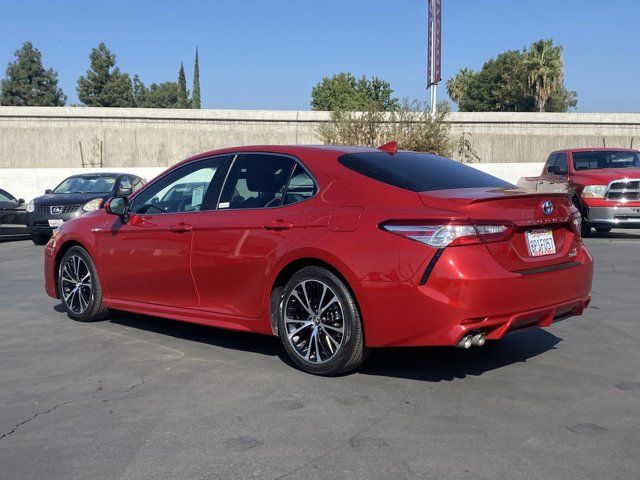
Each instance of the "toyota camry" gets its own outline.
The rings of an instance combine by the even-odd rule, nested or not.
[[[114,309],[230,329],[279,336],[288,355],[302,370],[321,375],[336,375],[358,367],[372,348],[396,346],[455,346],[472,349],[525,327],[546,327],[559,320],[581,314],[590,302],[593,261],[580,236],[580,216],[568,195],[531,193],[469,166],[439,156],[397,150],[393,142],[378,149],[324,146],[259,146],[223,149],[194,156],[172,167],[132,195],[114,197],[102,208],[61,224],[45,247],[45,282],[48,295],[60,299],[70,318],[84,322],[104,318]]]

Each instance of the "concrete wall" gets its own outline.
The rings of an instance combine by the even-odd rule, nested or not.
[[[82,157],[89,166],[120,167],[166,167],[192,154],[226,146],[253,144],[308,144],[321,143],[317,131],[319,125],[329,120],[328,112],[296,111],[116,109],[108,108],[56,107],[0,107],[0,168],[82,167]],[[608,146],[629,146],[633,141],[637,147],[640,142],[640,114],[522,113],[451,113],[451,130],[456,136],[465,131],[471,133],[471,140],[482,161],[487,163],[542,162],[550,150],[569,147]]]
[[[5,189],[18,198],[23,198],[28,202],[33,198],[43,194],[46,189],[53,188],[70,175],[98,171],[111,171],[115,169],[83,168],[43,168],[29,169],[20,168],[16,169],[0,169],[0,188]],[[518,163],[484,164],[470,164],[474,167],[515,184],[521,176],[533,176],[540,173],[543,163]],[[149,180],[163,171],[165,167],[139,167],[137,168],[120,168],[116,170],[138,175]]]

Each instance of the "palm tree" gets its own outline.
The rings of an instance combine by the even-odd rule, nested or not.
[[[562,46],[553,47],[553,39],[535,41],[524,57],[524,64],[528,71],[528,82],[533,94],[538,111],[544,112],[546,104],[551,96],[563,83],[563,71]]]
[[[463,68],[453,77],[446,81],[446,88],[449,96],[455,103],[459,104],[465,94],[470,81],[476,73],[472,70],[467,68]]]

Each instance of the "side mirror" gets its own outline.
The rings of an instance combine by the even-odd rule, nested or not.
[[[132,194],[133,190],[130,186],[124,187],[126,186],[121,186],[117,189],[116,193],[116,197],[127,197]]]
[[[19,198],[18,201],[18,206],[20,206],[24,204],[25,202],[26,201],[22,198]]]
[[[547,173],[551,174],[562,175],[566,175],[567,173],[566,169],[560,166],[556,165],[552,165],[547,167]]]
[[[53,190],[51,189],[46,189],[45,192],[45,194],[52,194],[53,192]]]
[[[105,204],[105,210],[110,214],[120,216],[124,221],[124,217],[128,214],[128,208],[129,206],[126,198],[122,197],[114,197]]]

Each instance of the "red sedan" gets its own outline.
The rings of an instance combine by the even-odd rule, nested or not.
[[[369,348],[392,346],[480,346],[487,340],[498,340],[510,331],[533,326],[547,326],[559,319],[581,314],[589,303],[593,269],[592,258],[580,239],[580,216],[566,194],[533,194],[468,166],[438,156],[400,151],[386,145],[380,149],[312,146],[263,146],[224,149],[197,155],[173,167],[128,198],[115,197],[104,208],[63,224],[45,248],[46,292],[61,300],[70,317],[84,322],[104,318],[110,308],[231,329],[277,335],[296,365],[309,372],[328,376],[354,369],[364,360]]]

